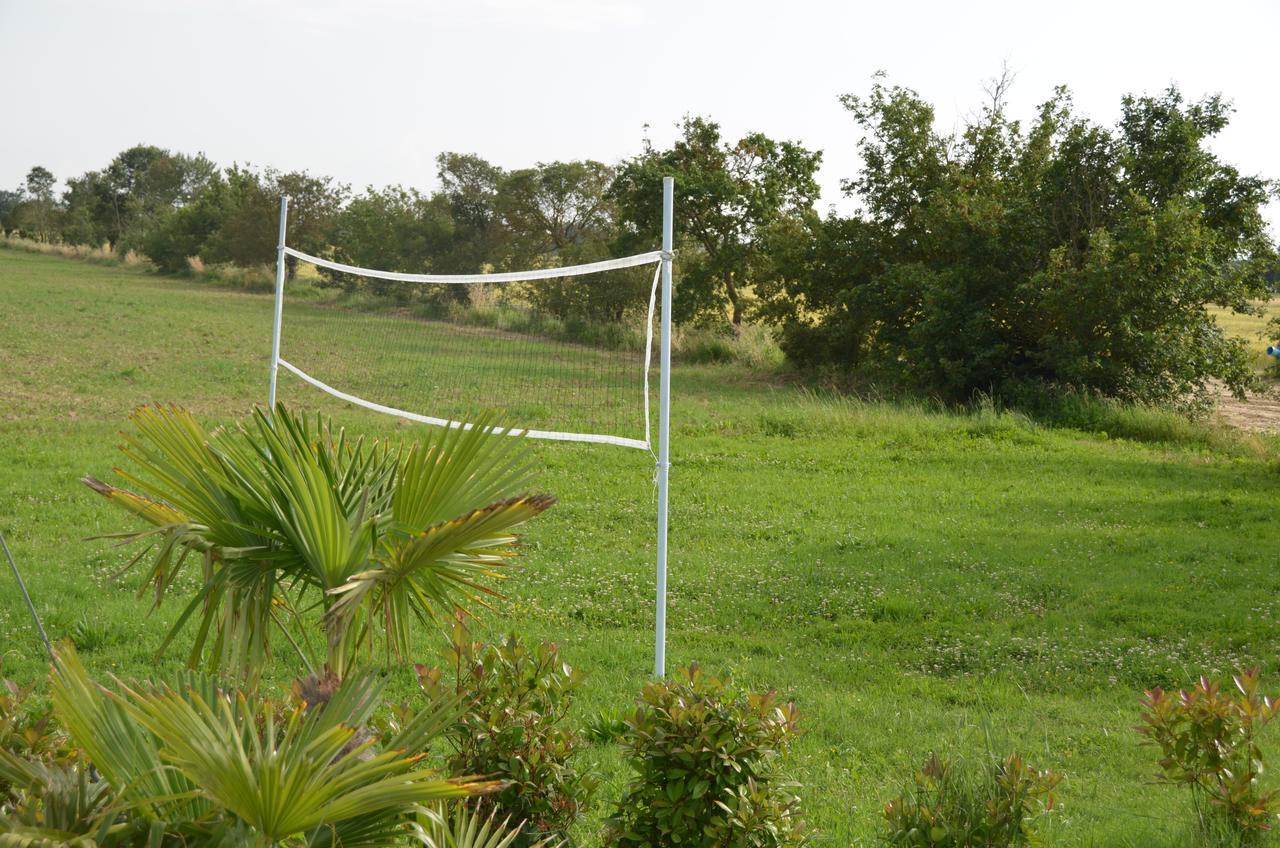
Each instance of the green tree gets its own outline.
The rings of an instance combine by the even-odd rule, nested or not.
[[[0,189],[0,233],[6,233],[10,230],[17,228],[12,219],[12,214],[21,202],[23,197],[21,189],[17,190],[6,190]]]
[[[152,225],[142,246],[144,252],[160,269],[171,273],[185,271],[189,257],[211,258],[216,255],[215,241],[226,220],[228,205],[228,183],[220,174],[216,174],[190,202],[163,215]]]
[[[62,200],[65,211],[62,238],[69,243],[97,246],[114,241],[115,201],[110,185],[101,171],[90,171],[78,177],[69,178]]]
[[[1242,342],[1227,338],[1206,310],[1210,304],[1249,312],[1249,299],[1263,292],[1263,270],[1275,255],[1259,212],[1273,186],[1261,178],[1242,175],[1208,151],[1207,141],[1225,126],[1231,109],[1220,97],[1187,104],[1175,87],[1155,97],[1125,97],[1120,123],[1112,130],[1075,115],[1068,92],[1060,88],[1025,129],[1005,114],[1006,79],[993,88],[991,102],[957,134],[937,133],[932,108],[911,90],[876,81],[869,95],[842,98],[866,135],[860,146],[864,168],[844,186],[863,206],[854,216],[823,221],[805,249],[794,251],[769,308],[782,324],[784,349],[800,364],[838,363],[871,378],[965,401],[978,391],[1016,397],[1050,388],[1087,390],[1129,400],[1160,402],[1205,398],[1211,377],[1243,392],[1252,378]]]
[[[280,199],[281,194],[289,196],[287,244],[312,255],[324,253],[330,245],[333,228],[349,194],[349,187],[328,177],[313,176],[304,171],[282,173],[269,168],[259,172],[249,165],[234,165],[224,171],[224,185],[218,185],[218,205],[221,212],[221,221],[216,231],[209,236],[202,257],[215,262],[229,262],[242,266],[274,264],[276,257]],[[290,280],[296,274],[297,260],[288,256],[286,264]]]
[[[106,229],[110,243],[123,249],[142,249],[153,226],[173,210],[191,201],[215,175],[217,167],[201,154],[194,156],[180,155],[152,145],[137,145],[118,154],[103,173],[108,192]]]
[[[225,185],[221,202],[222,218],[217,230],[209,236],[201,255],[204,260],[218,263],[230,263],[245,267],[275,262],[278,230],[279,201],[262,175],[251,167],[234,164],[224,171]]]
[[[445,152],[437,157],[438,176],[442,194],[448,203],[454,231],[450,248],[436,260],[438,273],[477,273],[496,261],[503,238],[503,230],[497,209],[498,188],[505,174],[502,169],[476,155]]]
[[[281,194],[289,197],[287,244],[312,255],[322,253],[329,245],[336,220],[350,194],[350,187],[325,176],[314,176],[304,171],[279,173],[269,169],[265,179],[269,187],[268,192],[278,199]],[[296,275],[297,260],[291,256],[286,258],[286,266],[290,280]],[[278,233],[278,209],[266,226],[273,233]]]
[[[54,198],[53,190],[56,180],[54,176],[47,168],[37,165],[30,169],[24,181],[23,199],[16,205],[11,214],[18,228],[29,237],[45,242],[50,240],[55,234],[59,209]]]
[[[496,204],[504,230],[503,251],[505,266],[516,269],[578,264],[610,258],[618,233],[617,210],[610,193],[615,170],[599,161],[543,162],[534,167],[510,172],[500,183]],[[627,308],[642,305],[648,300],[650,274],[641,268],[595,276],[543,282],[528,291],[535,307],[561,317],[583,317],[598,321],[619,321]]]
[[[438,258],[447,254],[452,245],[453,223],[447,198],[440,194],[425,196],[415,190],[392,185],[380,191],[370,187],[348,204],[336,217],[333,234],[334,250],[338,261],[357,266],[415,273],[431,273],[435,271]],[[420,286],[325,272],[327,278],[351,291],[365,285],[375,294],[407,300],[412,293],[437,292],[444,298],[466,297],[465,286]]]
[[[681,136],[670,149],[659,151],[647,143],[643,154],[622,164],[611,194],[618,204],[624,228],[624,241],[638,241],[652,247],[661,229],[661,177],[675,176],[678,196],[675,225],[680,253],[680,296],[677,303],[677,320],[718,320],[727,313],[733,328],[739,328],[747,309],[746,287],[769,280],[776,273],[767,248],[768,234],[787,218],[801,218],[810,214],[819,192],[815,176],[822,156],[793,141],[776,141],[761,133],[749,133],[733,144],[722,139],[719,125],[703,117],[689,117],[680,124]]]
[[[513,267],[536,267],[548,263],[565,264],[602,258],[608,255],[608,240],[614,235],[614,214],[607,193],[613,177],[613,169],[601,162],[583,161],[540,163],[536,167],[512,171],[501,180],[495,203],[508,234],[507,254]]]

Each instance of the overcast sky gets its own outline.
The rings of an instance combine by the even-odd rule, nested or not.
[[[475,152],[507,168],[556,159],[615,160],[638,152],[647,125],[655,144],[669,143],[683,114],[710,115],[731,135],[754,129],[824,150],[823,203],[843,207],[838,182],[856,171],[858,131],[836,100],[841,93],[866,91],[879,68],[936,104],[940,128],[952,129],[983,102],[983,84],[1006,63],[1017,74],[1010,100],[1014,115],[1027,118],[1057,83],[1070,85],[1080,111],[1108,123],[1116,119],[1124,92],[1157,92],[1175,81],[1190,98],[1222,91],[1238,111],[1214,149],[1244,171],[1280,177],[1280,65],[1277,61],[1280,3],[1275,0],[1054,2],[888,2],[560,0],[363,0],[108,0],[74,3],[57,0],[0,0],[0,43],[5,121],[0,136],[0,187],[16,186],[34,163],[48,166],[59,179],[103,166],[119,150],[141,141],[185,152],[202,151],[220,164],[244,162],[332,175],[357,187],[400,183],[430,190],[435,184],[434,157],[443,150]],[[1280,203],[1268,209],[1273,232],[1280,234]]]

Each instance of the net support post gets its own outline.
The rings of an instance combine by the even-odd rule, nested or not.
[[[280,200],[279,222],[276,267],[275,294],[272,344],[270,366],[268,415],[273,416],[276,401],[282,319],[283,300],[286,271],[285,256],[285,246],[288,206],[288,195],[281,195]]]
[[[659,414],[657,467],[657,572],[655,636],[655,676],[660,679],[665,676],[668,518],[670,407],[672,276],[674,181],[670,176],[663,178],[661,288]]]

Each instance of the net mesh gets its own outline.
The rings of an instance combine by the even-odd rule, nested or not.
[[[350,404],[416,421],[440,425],[461,421],[482,408],[505,410],[511,425],[536,438],[596,442],[648,449],[650,392],[658,381],[647,379],[653,366],[654,305],[661,253],[653,253],[579,266],[512,273],[456,276],[414,274],[357,268],[328,261],[287,248],[285,253],[302,261],[297,280],[305,285],[286,286],[280,335],[281,392],[316,388]]]

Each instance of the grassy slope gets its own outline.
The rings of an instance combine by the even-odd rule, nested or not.
[[[790,761],[824,845],[873,839],[882,803],[931,748],[1018,747],[1065,774],[1050,841],[1062,845],[1184,845],[1188,805],[1178,793],[1148,785],[1152,756],[1132,732],[1138,690],[1258,661],[1276,674],[1280,575],[1273,566],[1280,478],[1266,455],[1107,440],[1104,436],[1041,429],[1011,416],[965,416],[883,405],[820,402],[727,367],[681,367],[674,377],[670,658],[730,671],[754,686],[775,686],[799,702],[806,732]],[[212,423],[242,415],[264,396],[271,299],[76,262],[0,249],[0,519],[54,637],[80,630],[93,669],[152,674],[152,654],[176,609],[145,615],[147,604],[109,576],[129,554],[83,537],[130,525],[75,481],[84,472],[108,476],[125,414],[136,403],[157,398],[186,404]],[[653,497],[651,460],[642,453],[606,447],[540,444],[544,486],[562,501],[530,530],[524,566],[490,625],[561,642],[566,658],[592,674],[579,717],[625,706],[644,679],[651,658]],[[23,607],[11,586],[0,592],[4,674],[28,681],[44,673]],[[412,429],[333,404],[284,376],[282,398],[327,409],[363,431],[409,433]],[[615,797],[621,781],[615,752],[601,746],[590,755],[612,771],[601,801]],[[326,344],[327,322],[299,322],[302,343]]]

